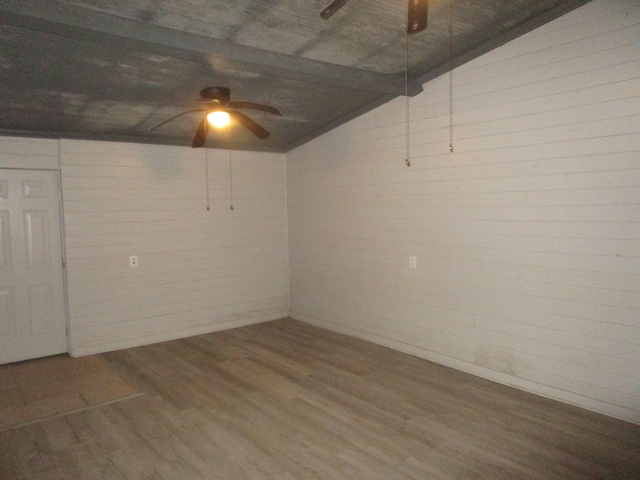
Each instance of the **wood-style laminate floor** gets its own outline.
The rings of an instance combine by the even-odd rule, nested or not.
[[[115,372],[104,359],[96,355],[74,358],[64,355],[51,357],[32,360],[12,364],[0,365],[0,431],[38,421],[58,415],[65,414],[102,404],[131,397],[138,393]]]
[[[398,352],[290,320],[279,321],[100,355],[123,379],[143,395],[0,432],[0,476],[3,480],[110,479],[126,480],[275,479],[360,479],[364,480],[427,479],[640,479],[640,427],[515,390]]]

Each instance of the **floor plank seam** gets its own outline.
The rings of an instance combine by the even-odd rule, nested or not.
[[[88,406],[48,416],[22,423],[13,425],[8,427],[0,428],[0,433],[24,427],[47,421],[53,419],[63,417],[74,414],[91,410],[105,406],[129,400],[148,395],[142,391],[128,396]]]

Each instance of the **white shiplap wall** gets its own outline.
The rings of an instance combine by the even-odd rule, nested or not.
[[[640,6],[637,1],[597,0],[461,67],[453,73],[454,153],[449,153],[449,76],[430,81],[421,95],[410,100],[410,167],[405,167],[405,99],[398,99],[287,154],[291,317],[362,337],[495,380],[640,424]],[[408,269],[409,255],[417,255],[417,270]]]
[[[288,269],[285,155],[239,152],[231,153],[232,176],[230,181],[229,152],[189,148],[62,140],[60,148],[67,261],[68,296],[72,354],[81,355],[160,341],[284,317],[288,312]],[[205,152],[209,157],[209,212],[207,206]],[[138,255],[139,267],[129,268],[129,255]]]
[[[58,141],[49,139],[34,139],[15,137],[0,136],[0,168],[24,169],[59,170]]]

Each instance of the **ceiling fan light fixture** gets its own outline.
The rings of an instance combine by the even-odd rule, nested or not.
[[[206,115],[208,123],[216,128],[222,128],[227,127],[230,123],[230,116],[228,112],[221,110],[218,110],[210,112]]]
[[[201,98],[198,102],[206,105],[202,107],[181,112],[151,127],[150,132],[186,114],[200,112],[200,119],[192,144],[193,148],[203,147],[210,125],[220,129],[229,126],[232,120],[262,140],[268,137],[271,133],[247,115],[237,110],[246,109],[252,109],[278,116],[282,116],[280,110],[271,106],[259,103],[247,101],[230,101],[230,89],[223,87],[207,87],[200,92]]]

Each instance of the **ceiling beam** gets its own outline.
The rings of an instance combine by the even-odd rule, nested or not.
[[[55,0],[3,0],[0,4],[0,24],[9,24],[33,30],[40,30],[82,40],[92,39],[104,42],[112,42],[119,47],[166,54],[168,47],[176,58],[220,61],[229,66],[266,75],[311,83],[376,92],[381,94],[397,96],[404,95],[414,96],[422,91],[422,84],[415,79],[322,62],[265,50],[165,27],[147,22],[131,19],[72,5]]]

